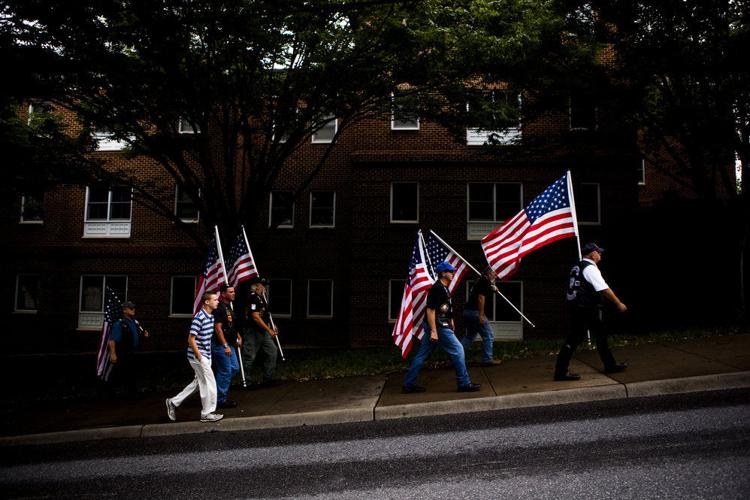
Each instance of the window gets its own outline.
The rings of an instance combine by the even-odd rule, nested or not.
[[[86,206],[84,228],[84,237],[119,237],[130,238],[131,222],[132,192],[131,187],[123,186],[108,186],[103,184],[87,187],[86,196]]]
[[[24,193],[21,197],[20,214],[19,224],[43,224],[43,208],[44,192],[32,193],[28,193]]]
[[[30,125],[35,118],[33,115],[37,115],[48,114],[53,111],[53,107],[51,103],[44,101],[37,101],[29,104],[28,111],[28,119],[27,123]]]
[[[270,307],[275,317],[287,318],[291,317],[292,309],[292,280],[288,279],[272,279],[269,284],[268,288],[269,302]]]
[[[599,184],[595,183],[581,183],[574,190],[575,201],[576,205],[576,213],[579,225],[597,225],[601,223],[600,214],[600,195]]]
[[[485,314],[492,327],[495,340],[520,340],[523,336],[523,320],[519,314],[499,294],[495,294],[485,305]],[[504,281],[496,280],[496,286],[500,293],[504,296],[519,310],[523,312],[523,283],[520,281]],[[471,289],[476,281],[467,281],[466,292],[466,297],[467,301]],[[481,341],[481,337],[477,337],[478,341]]]
[[[116,139],[112,132],[102,129],[97,129],[92,132],[92,138],[97,144],[97,151],[119,151],[126,148],[127,144],[126,140]]]
[[[197,223],[199,220],[199,211],[197,205],[183,187],[178,184],[175,189],[175,215],[180,218],[183,222],[190,223]]]
[[[18,274],[16,280],[16,285],[14,311],[20,313],[36,313],[38,308],[39,275],[29,274]]]
[[[335,201],[336,199],[335,192],[310,192],[310,228],[330,228],[335,227]]]
[[[569,109],[570,125],[570,130],[595,130],[597,125],[596,109],[590,98],[582,93],[576,93],[571,96]]]
[[[645,185],[646,183],[646,162],[644,158],[642,158],[640,162],[639,166],[637,169],[638,185]]]
[[[418,111],[419,107],[417,94],[397,93],[392,95],[392,105],[391,130],[419,130],[420,126]]]
[[[470,115],[470,121],[482,125],[478,127],[467,127],[467,146],[492,144],[509,145],[517,143],[522,138],[521,118],[521,96],[517,91],[505,90],[494,90],[477,92],[470,95],[467,104],[467,111]]]
[[[419,194],[418,183],[412,182],[391,183],[391,196],[390,219],[390,223],[414,223],[418,222],[418,216]]]
[[[522,183],[468,183],[467,188],[467,239],[473,240],[482,238],[502,222],[515,216],[522,208]]]
[[[195,128],[188,120],[183,118],[179,118],[178,123],[178,134],[191,134],[200,133],[200,127],[196,124]]]
[[[332,143],[337,131],[337,119],[334,117],[330,117],[326,123],[314,133],[312,135],[312,143]]]
[[[324,279],[314,279],[308,281],[307,308],[307,317],[312,318],[329,318],[333,316],[333,281]]]
[[[395,322],[398,318],[400,311],[404,288],[405,284],[405,280],[401,279],[393,279],[389,281],[389,303],[388,318],[390,322]]]
[[[193,315],[194,300],[197,284],[196,277],[192,276],[171,276],[170,307],[170,316],[175,317],[187,317]]]
[[[284,191],[274,191],[270,193],[269,210],[269,227],[288,228],[293,228],[294,212],[294,202],[292,196],[292,192]]]
[[[105,275],[83,275],[81,278],[79,316],[78,325],[78,329],[100,329],[103,323],[104,303],[105,286],[113,289],[118,299],[121,301],[127,300],[127,276]]]

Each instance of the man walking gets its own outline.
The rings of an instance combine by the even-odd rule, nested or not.
[[[405,377],[402,392],[406,393],[425,392],[425,388],[416,384],[418,374],[425,362],[434,351],[439,344],[450,357],[456,370],[457,386],[458,392],[474,392],[480,390],[480,384],[471,383],[465,363],[464,350],[462,345],[455,336],[454,328],[452,302],[448,286],[454,277],[455,267],[446,262],[441,262],[435,268],[438,278],[427,294],[425,330],[419,349],[409,368]]]
[[[554,381],[572,381],[580,379],[580,375],[568,372],[569,363],[577,347],[585,339],[587,329],[595,339],[598,353],[604,365],[604,373],[615,373],[623,371],[627,367],[627,363],[617,363],[608,345],[606,332],[600,314],[603,297],[611,302],[619,312],[625,312],[628,308],[619,299],[603,278],[597,265],[601,260],[604,249],[593,243],[587,243],[582,249],[583,259],[571,271],[568,292],[566,297],[569,306],[570,324],[569,334],[557,357],[554,375]]]
[[[466,332],[461,342],[465,352],[470,348],[477,335],[482,337],[482,355],[481,366],[487,367],[500,364],[502,362],[493,359],[493,331],[486,316],[486,308],[494,295],[496,274],[489,266],[471,289],[468,300],[464,307],[463,316]]]
[[[188,360],[195,373],[195,379],[175,397],[166,399],[167,414],[170,420],[176,421],[176,408],[180,406],[184,400],[198,390],[201,398],[202,408],[200,422],[215,422],[222,419],[223,415],[214,413],[216,408],[217,400],[217,392],[216,381],[211,368],[211,339],[214,332],[214,318],[212,313],[218,306],[218,293],[208,292],[203,294],[203,304],[201,309],[195,316],[189,329],[187,354]]]
[[[244,367],[245,373],[249,377],[252,365],[259,351],[263,352],[264,357],[263,361],[261,386],[274,386],[273,374],[276,366],[277,350],[273,340],[277,332],[271,325],[270,312],[265,296],[265,290],[266,280],[257,276],[249,280],[251,293],[248,298],[247,309],[248,309],[247,320],[248,324],[243,331],[243,341]]]
[[[149,332],[141,328],[135,318],[135,311],[136,305],[130,301],[122,303],[122,317],[113,323],[108,346],[110,361],[113,367],[112,382],[117,385],[123,386],[127,397],[136,397],[138,393],[137,379],[138,373],[137,358],[135,354],[140,348],[140,336],[149,337]]]
[[[239,364],[233,346],[241,344],[241,338],[236,334],[232,304],[235,298],[235,288],[225,284],[220,287],[220,301],[217,308],[213,313],[214,317],[214,333],[212,341],[212,359],[215,372],[217,389],[217,408],[233,408],[237,406],[237,402],[227,398],[233,376],[240,371]]]

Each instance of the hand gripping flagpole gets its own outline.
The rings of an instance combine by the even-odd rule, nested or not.
[[[286,361],[278,336],[278,330],[273,320],[272,314],[269,309],[269,318],[272,329],[277,333],[274,337],[276,341],[282,361]],[[254,259],[245,230],[244,225],[241,228],[245,243],[251,258],[255,266],[256,274],[257,272],[259,276],[259,272],[256,260]],[[264,291],[263,297],[266,302],[268,302]]]
[[[482,274],[457,252],[441,238],[437,235],[434,231],[430,230],[430,233],[436,238],[451,251],[465,262],[477,275],[481,276]],[[494,286],[494,283],[492,283],[494,291],[508,303],[528,324],[535,328],[535,326],[514,304]]]
[[[228,275],[227,269],[224,260],[219,237],[218,226],[215,226],[215,234],[217,245],[217,249],[222,266],[224,270],[224,280],[226,285],[229,286]],[[238,363],[240,367],[243,388],[247,388],[243,364],[241,354],[240,347],[236,345],[236,339],[235,342],[235,346],[237,353],[238,359]],[[233,305],[230,301],[230,308],[234,313]]]

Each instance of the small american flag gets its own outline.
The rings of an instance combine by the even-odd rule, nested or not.
[[[459,256],[445,245],[437,238],[433,234],[429,234],[426,244],[427,253],[429,257],[430,263],[434,269],[440,262],[447,262],[456,268],[453,279],[447,288],[452,295],[468,270],[467,263]]]
[[[97,359],[97,376],[102,380],[107,381],[111,373],[111,367],[108,346],[113,323],[120,319],[122,310],[121,303],[112,289],[109,286],[105,287],[104,310],[102,334]]]
[[[229,270],[228,277],[230,285],[235,287],[241,282],[250,279],[258,274],[254,260],[249,248],[247,245],[244,234],[240,233],[237,237],[229,252]]]
[[[226,280],[224,268],[219,257],[216,239],[212,238],[209,247],[203,271],[199,278],[196,290],[196,294],[194,302],[194,314],[197,314],[203,304],[202,298],[204,293],[209,292],[217,292],[219,288]]]
[[[568,173],[549,186],[526,207],[515,216],[494,230],[482,239],[482,247],[488,262],[499,278],[504,279],[516,272],[523,257],[531,252],[560,239],[571,237],[577,233],[577,226],[572,206],[573,197],[569,188]]]
[[[425,261],[421,235],[419,234],[414,245],[409,265],[408,273],[404,288],[399,314],[392,335],[395,343],[401,350],[403,359],[407,356],[413,344],[413,337],[419,335],[425,310],[427,293],[433,284],[433,280],[427,268]]]

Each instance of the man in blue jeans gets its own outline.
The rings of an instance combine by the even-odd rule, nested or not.
[[[232,304],[235,298],[235,288],[227,285],[221,285],[220,290],[220,301],[217,309],[213,312],[214,318],[214,334],[212,340],[212,356],[217,388],[217,408],[233,408],[237,406],[237,402],[227,398],[232,378],[239,372],[239,363],[233,346],[241,345],[241,339],[235,330],[234,315]]]
[[[468,351],[477,335],[482,336],[482,355],[481,366],[487,367],[500,364],[502,362],[493,359],[493,331],[485,313],[487,305],[494,295],[496,274],[489,266],[470,290],[469,298],[464,307],[463,317],[466,330],[466,334],[462,340],[463,350]]]
[[[439,344],[450,357],[456,370],[457,384],[457,391],[462,392],[474,392],[480,390],[480,384],[475,384],[471,382],[466,366],[463,347],[456,337],[454,332],[453,311],[451,297],[448,287],[454,276],[455,268],[447,262],[441,262],[435,268],[438,278],[431,288],[427,295],[426,310],[425,333],[421,341],[420,347],[405,377],[402,392],[406,393],[425,392],[425,388],[416,384],[416,378],[423,365]]]

